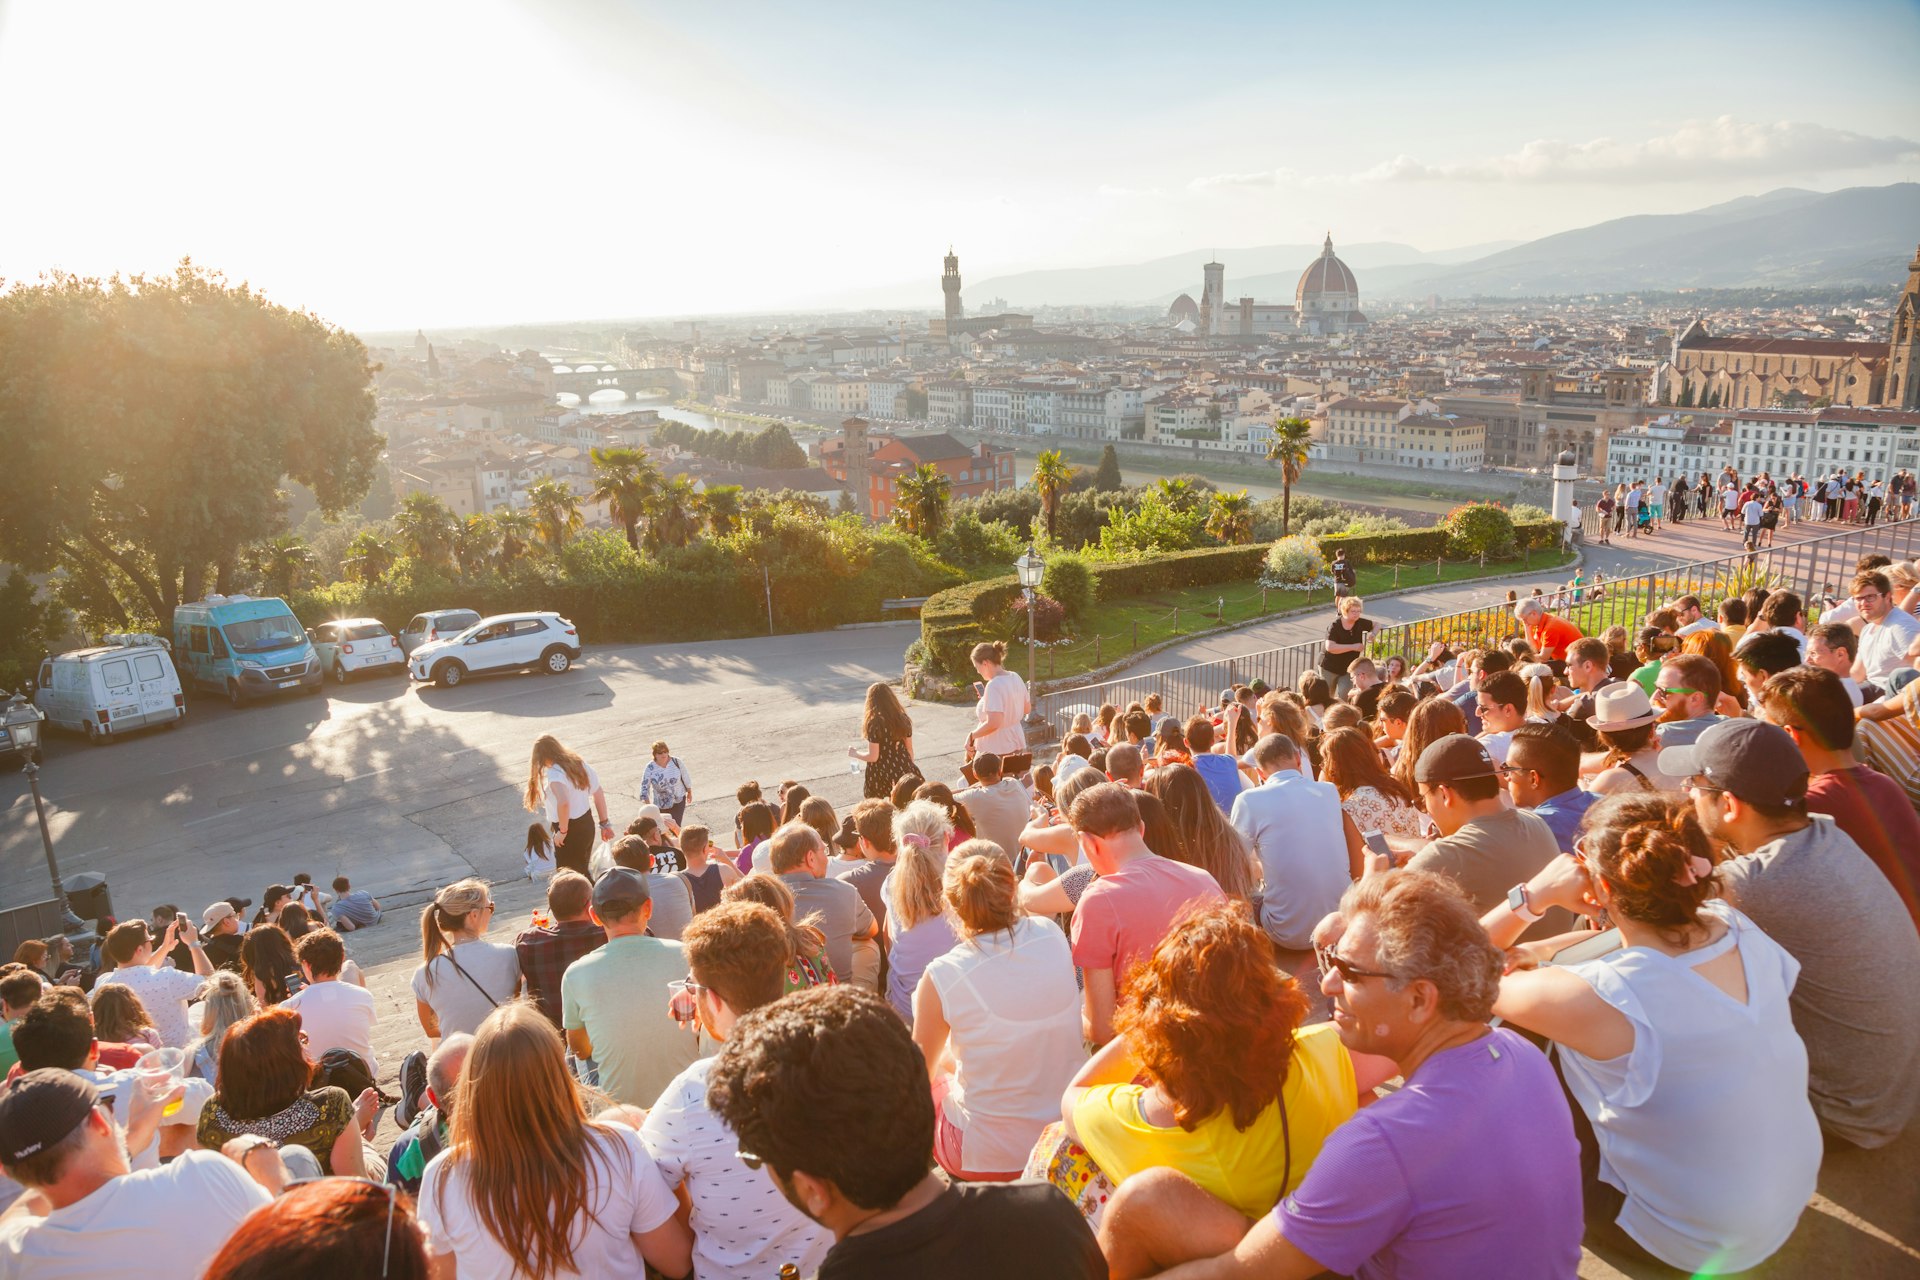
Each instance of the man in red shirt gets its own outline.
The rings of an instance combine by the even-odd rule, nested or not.
[[[1563,670],[1568,646],[1584,637],[1577,624],[1549,613],[1538,599],[1531,598],[1520,601],[1515,607],[1515,617],[1526,629],[1527,639],[1543,662],[1558,664],[1557,670]]]
[[[1769,677],[1762,689],[1757,710],[1760,717],[1786,731],[1799,749],[1811,774],[1807,795],[1808,812],[1830,816],[1882,871],[1920,929],[1920,818],[1897,781],[1853,760],[1852,749],[1855,726],[1852,701],[1839,677],[1824,669],[1799,666]]]

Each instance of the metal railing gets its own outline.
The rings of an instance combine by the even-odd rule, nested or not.
[[[1723,599],[1757,586],[1796,591],[1812,611],[1827,596],[1846,596],[1860,556],[1878,553],[1903,561],[1920,556],[1920,518],[1866,527],[1721,558],[1682,564],[1627,578],[1584,580],[1580,587],[1542,595],[1549,609],[1575,621],[1586,635],[1597,635],[1615,623],[1633,629],[1651,612],[1686,594],[1698,595],[1709,617]],[[1059,740],[1078,711],[1092,713],[1105,702],[1122,708],[1158,693],[1165,712],[1183,718],[1217,703],[1221,693],[1235,685],[1262,681],[1271,688],[1294,687],[1303,672],[1317,667],[1324,641],[1314,640],[1212,661],[1046,692],[1034,698],[1034,711],[1046,728],[1028,731],[1035,743]],[[1437,640],[1456,651],[1501,642],[1525,632],[1512,615],[1513,602],[1502,599],[1475,608],[1376,629],[1367,650],[1378,661],[1397,654],[1415,665]]]

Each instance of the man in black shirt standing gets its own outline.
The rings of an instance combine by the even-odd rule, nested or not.
[[[754,1011],[739,1021],[714,1062],[708,1082],[708,1103],[739,1139],[741,1159],[764,1169],[787,1200],[832,1232],[836,1241],[819,1272],[819,1280],[968,1280],[985,1275],[1011,1280],[1102,1280],[1108,1271],[1093,1234],[1075,1207],[1051,1184],[948,1184],[932,1167],[935,1115],[926,1066],[901,1019],[875,995],[845,985],[814,987]]]

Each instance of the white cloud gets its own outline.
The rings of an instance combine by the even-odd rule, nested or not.
[[[1573,183],[1629,184],[1748,177],[1763,177],[1863,169],[1920,158],[1920,141],[1896,136],[1877,137],[1806,122],[1758,123],[1722,116],[1715,119],[1687,121],[1670,133],[1635,142],[1603,137],[1580,143],[1538,138],[1512,152],[1480,161],[1454,165],[1432,165],[1403,154],[1350,177],[1357,183],[1457,181],[1462,182]]]
[[[1197,178],[1189,183],[1189,188],[1198,191],[1279,186],[1295,181],[1299,176],[1291,169],[1279,168],[1270,170],[1240,173],[1226,173]]]

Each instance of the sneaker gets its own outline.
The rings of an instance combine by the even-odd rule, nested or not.
[[[427,1068],[427,1055],[421,1051],[413,1051],[403,1059],[399,1072],[399,1099],[395,1107],[395,1122],[402,1129],[408,1128],[426,1104],[426,1094],[428,1089]]]

